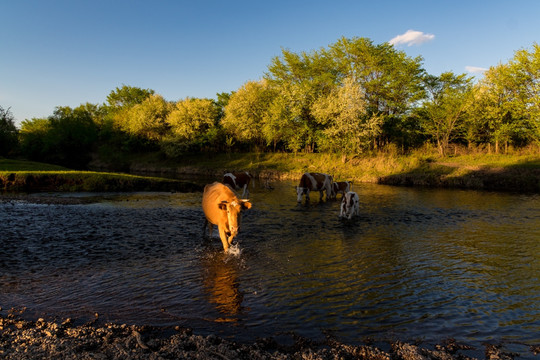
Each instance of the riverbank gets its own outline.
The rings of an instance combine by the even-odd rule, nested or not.
[[[170,179],[192,176],[201,176],[218,179],[227,171],[248,171],[257,178],[264,181],[281,180],[298,180],[304,172],[323,172],[333,175],[335,181],[348,180],[357,183],[374,183],[399,186],[419,186],[536,193],[540,192],[540,154],[532,153],[506,155],[500,154],[475,154],[441,158],[433,155],[423,154],[398,155],[390,153],[380,153],[374,156],[361,156],[348,157],[335,154],[247,153],[191,154],[176,160],[164,159],[157,154],[143,154],[126,158],[121,165],[110,163],[103,159],[96,159],[88,165],[92,171],[74,171],[53,165],[5,159],[0,159],[0,191],[25,192],[66,191],[203,191],[200,187],[189,182]],[[119,170],[144,177],[118,173]]]
[[[270,180],[299,179],[304,172],[323,172],[333,175],[335,181],[348,180],[357,183],[373,183],[389,185],[455,188],[496,191],[524,192],[535,193],[540,192],[540,156],[535,153],[506,155],[500,154],[482,154],[444,157],[422,154],[401,155],[382,153],[375,156],[349,157],[332,154],[247,153],[237,154],[190,155],[176,161],[160,161],[152,157],[133,159],[129,165],[130,172],[143,174],[171,176],[199,175],[219,178],[227,171],[248,171],[254,176],[265,181]],[[92,164],[96,169],[108,168],[105,163],[96,162]]]
[[[382,360],[469,359],[482,358],[471,354],[483,354],[485,359],[512,359],[520,355],[506,350],[501,344],[485,344],[485,349],[476,349],[449,339],[440,344],[428,348],[421,345],[396,341],[387,342],[384,346],[375,345],[373,340],[366,339],[362,345],[345,344],[330,336],[323,341],[317,342],[290,334],[290,344],[281,344],[273,338],[262,338],[250,343],[235,342],[212,335],[205,336],[194,333],[191,329],[178,327],[165,328],[136,325],[100,323],[98,313],[92,321],[77,325],[74,319],[48,320],[41,318],[30,320],[24,318],[24,310],[12,309],[8,311],[0,311],[0,357],[4,359],[90,359],[248,359],[372,359]],[[521,355],[530,356],[540,354],[540,346],[529,346],[526,353]]]

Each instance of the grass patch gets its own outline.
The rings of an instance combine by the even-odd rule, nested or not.
[[[129,191],[202,191],[200,186],[189,182],[171,179],[105,172],[79,171],[70,170],[62,167],[48,164],[18,160],[0,159],[0,191],[29,192],[57,191],[70,192],[106,192]]]
[[[0,158],[0,171],[64,171],[70,169],[57,165],[43,163],[23,160]]]

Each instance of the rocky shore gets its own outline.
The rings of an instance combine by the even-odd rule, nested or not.
[[[101,324],[97,315],[93,321],[77,325],[73,319],[51,320],[40,319],[30,321],[24,317],[25,309],[13,309],[6,311],[0,310],[0,358],[5,359],[194,359],[373,359],[381,360],[474,359],[470,352],[483,354],[485,359],[513,359],[520,355],[503,350],[502,346],[486,344],[484,349],[474,349],[450,339],[430,349],[416,344],[405,343],[397,341],[388,343],[386,351],[376,346],[367,339],[363,345],[347,345],[329,336],[324,341],[316,342],[291,334],[293,341],[287,345],[279,344],[274,338],[262,338],[250,343],[242,343],[228,340],[213,335],[205,336],[195,334],[191,329],[178,327],[170,328],[107,323]],[[531,346],[528,356],[539,355],[540,346]]]

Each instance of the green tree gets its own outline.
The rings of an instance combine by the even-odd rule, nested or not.
[[[320,120],[326,118],[320,116],[321,102],[327,101],[329,96],[336,96],[336,89],[342,87],[345,80],[350,81],[362,91],[367,115],[365,119],[372,119],[376,125],[383,121],[381,129],[388,129],[387,133],[379,132],[379,142],[393,141],[395,136],[404,144],[407,132],[414,128],[397,120],[404,119],[418,101],[425,96],[422,80],[425,71],[421,67],[422,57],[410,58],[403,52],[398,51],[388,44],[374,45],[371,40],[365,38],[341,39],[327,48],[308,53],[296,54],[287,50],[282,50],[282,56],[273,58],[265,76],[278,92],[279,104],[272,106],[273,111],[272,122],[294,129],[292,138],[286,140],[290,148],[294,148],[298,144],[308,150],[313,150],[318,142],[325,142],[327,138],[326,127],[328,123]],[[279,122],[275,114],[290,117]],[[316,107],[319,113],[318,117],[313,114]]]
[[[506,64],[500,64],[490,68],[485,74],[476,91],[478,103],[481,107],[474,107],[477,111],[476,115],[484,120],[487,132],[487,137],[489,142],[493,142],[495,146],[495,151],[497,154],[501,143],[508,144],[517,125],[516,120],[520,117],[515,113],[516,98],[516,89],[511,77],[510,67]]]
[[[256,144],[259,148],[264,145],[264,135],[263,130],[267,112],[273,97],[273,93],[266,80],[259,81],[250,81],[246,83],[237,91],[231,96],[225,109],[225,114],[221,122],[221,124],[226,134],[231,137],[237,140]]]
[[[171,110],[172,105],[165,101],[163,97],[159,95],[151,95],[138,104],[132,105],[126,113],[126,117],[122,125],[122,129],[135,136],[138,136],[150,140],[160,140],[168,133],[169,129],[167,118]]]
[[[0,105],[0,156],[6,156],[16,148],[18,144],[18,131],[15,125],[14,118],[9,108],[5,109]]]
[[[472,85],[472,79],[467,77],[466,74],[456,75],[451,72],[446,72],[438,76],[426,75],[426,88],[429,95],[429,100],[424,103],[421,111],[425,114],[423,125],[425,130],[436,142],[439,153],[443,156],[446,154],[449,143],[453,139],[458,135],[466,113],[471,103]]]
[[[176,103],[174,108],[169,114],[167,118],[167,122],[173,135],[181,140],[192,141],[209,131],[215,125],[219,110],[216,104],[213,100],[207,99],[187,98]]]
[[[540,142],[540,44],[534,43],[531,51],[524,49],[517,51],[509,64],[509,73],[511,86],[515,94],[511,108],[515,119],[520,119],[514,128],[514,135],[521,136],[533,141]]]
[[[377,114],[381,113],[387,115],[402,114],[408,111],[414,103],[424,97],[424,93],[422,80],[425,72],[421,65],[423,57],[410,58],[404,52],[396,50],[392,45],[385,43],[374,45],[370,39],[357,37],[350,39],[343,37],[330,47],[331,56],[336,64],[340,79],[350,78],[361,88],[365,95],[366,106],[369,112]]]
[[[46,139],[51,129],[51,122],[46,118],[33,118],[30,120],[27,119],[21,122],[21,129],[19,133],[20,141],[21,153],[28,158],[37,161],[45,161],[46,155],[48,151],[48,143],[46,146]]]
[[[327,96],[337,84],[338,76],[334,63],[327,50],[323,49],[307,53],[296,54],[287,50],[282,50],[282,56],[273,58],[265,77],[269,82],[269,86],[277,92],[276,96],[279,97],[279,102],[273,107],[272,123],[279,123],[288,129],[284,132],[292,137],[284,139],[289,148],[295,151],[302,148],[308,151],[314,151],[317,145],[316,140],[321,137],[324,126],[318,122],[312,112],[313,104],[322,96]],[[276,113],[288,117],[279,121],[275,117]]]
[[[143,89],[136,87],[126,85],[122,85],[122,88],[116,87],[107,97],[107,102],[109,106],[115,109],[128,108],[141,103],[149,97],[155,93],[154,90],[148,89]]]
[[[62,165],[72,168],[84,169],[91,158],[90,154],[97,138],[97,128],[93,120],[91,113],[83,105],[74,109],[67,107],[57,107],[53,115],[46,119],[35,119],[23,121],[20,134],[21,138],[21,146],[22,152],[32,160],[44,161]]]
[[[216,99],[215,104],[218,110],[217,118],[218,122],[222,119],[225,114],[225,109],[230,99],[230,97],[235,93],[233,92],[230,93],[224,92],[220,93],[216,94],[217,101]]]
[[[380,134],[382,121],[381,117],[377,116],[371,116],[367,113],[366,108],[365,94],[353,78],[349,77],[343,81],[343,85],[334,89],[328,96],[319,98],[313,107],[313,113],[319,122],[325,126],[323,133],[325,137],[325,141],[320,141],[322,150],[334,152],[340,152],[344,154],[357,153],[367,148],[372,144],[374,139]]]
[[[402,51],[398,51],[391,45],[387,43],[375,45],[370,39],[357,37],[350,39],[343,37],[334,44],[330,45],[330,52],[339,75],[340,82],[348,78],[353,80],[363,91],[367,111],[372,119],[378,119],[382,121],[380,136],[377,143],[382,144],[389,142],[394,142],[402,146],[413,143],[418,136],[415,130],[417,127],[410,123],[411,119],[408,115],[418,102],[424,98],[423,78],[425,71],[422,67],[422,57],[411,58]]]
[[[130,129],[130,124],[133,120],[131,110],[134,106],[139,105],[151,96],[155,94],[154,90],[125,85],[121,87],[116,87],[115,90],[111,91],[107,97],[107,103],[103,107],[105,115],[102,122],[97,124],[101,128],[100,137],[119,144],[124,144],[122,147],[130,148],[133,146],[125,144],[140,143],[140,142]]]

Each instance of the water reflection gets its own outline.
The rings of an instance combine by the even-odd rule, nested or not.
[[[202,265],[204,290],[208,297],[209,302],[213,304],[221,316],[213,321],[222,322],[234,322],[238,321],[238,316],[241,312],[244,295],[240,288],[238,277],[239,269],[241,265],[240,259],[233,255],[227,254],[222,251],[218,251],[208,256],[204,256],[201,260]]]
[[[540,342],[540,197],[469,191],[397,188],[386,186],[354,185],[360,199],[360,217],[350,222],[339,221],[339,200],[297,205],[293,182],[273,182],[273,189],[257,188],[250,191],[253,208],[245,214],[238,239],[241,251],[239,256],[224,255],[218,237],[204,243],[201,237],[204,216],[200,206],[202,194],[139,193],[103,197],[102,202],[90,205],[58,205],[0,204],[0,306],[27,306],[45,313],[68,317],[98,313],[111,321],[190,326],[202,332],[222,331],[229,335],[250,338],[294,330],[302,335],[317,338],[328,329],[345,341],[354,341],[365,336],[434,340],[450,337],[474,343],[495,339],[518,339],[526,343]]]

